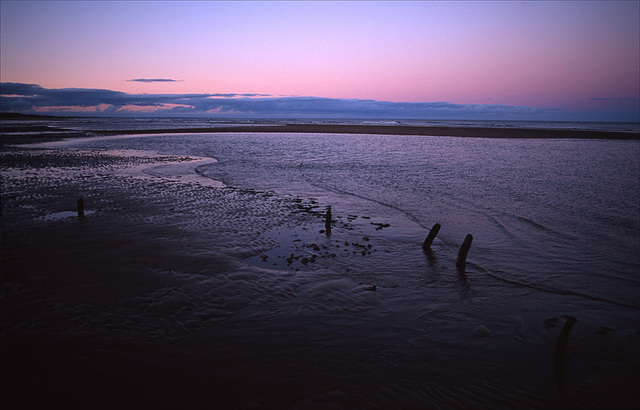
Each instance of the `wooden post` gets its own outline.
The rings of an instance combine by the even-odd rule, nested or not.
[[[329,236],[331,235],[331,225],[332,217],[331,210],[331,206],[328,206],[325,219],[325,227],[326,235]]]
[[[456,264],[458,270],[464,272],[465,268],[467,255],[471,245],[473,238],[471,234],[468,234],[465,238],[461,246],[457,257]]]
[[[576,317],[569,316],[561,332],[557,342],[554,354],[554,368],[556,377],[556,381],[559,392],[563,395],[566,391],[566,386],[564,378],[564,360],[569,333],[571,329],[577,321]]]
[[[429,250],[433,241],[438,233],[440,229],[441,225],[437,223],[431,228],[431,229],[422,246],[425,251]]]
[[[84,217],[84,202],[82,198],[81,198],[77,200],[77,207],[78,217]]]

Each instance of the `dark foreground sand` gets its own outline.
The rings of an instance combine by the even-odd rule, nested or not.
[[[32,152],[12,152],[2,156],[2,281],[1,304],[2,404],[5,409],[31,408],[245,408],[254,400],[272,397],[271,409],[299,400],[300,394],[275,385],[265,373],[263,333],[246,325],[215,327],[235,319],[245,307],[263,297],[274,303],[291,291],[279,288],[277,282],[291,275],[260,275],[260,270],[242,265],[242,258],[269,244],[260,232],[287,219],[295,220],[280,200],[269,195],[174,181],[170,178],[141,178],[116,173],[129,167],[192,163],[194,159],[182,157],[115,157],[103,152],[85,151],[36,150]],[[73,216],[77,197],[85,197],[86,217]],[[277,345],[280,339],[271,335],[266,339]],[[272,370],[281,376],[285,373],[276,366]],[[283,346],[279,355],[288,356]]]

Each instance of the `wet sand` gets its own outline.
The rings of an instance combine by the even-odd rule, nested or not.
[[[8,408],[485,408],[592,408],[629,406],[639,402],[632,384],[613,373],[598,384],[604,391],[594,391],[593,381],[580,379],[580,366],[574,366],[568,395],[557,394],[550,360],[561,326],[544,328],[546,344],[522,336],[517,326],[489,345],[485,328],[464,320],[456,304],[425,303],[410,289],[383,286],[373,292],[365,276],[344,277],[326,269],[313,270],[296,259],[291,266],[273,267],[277,254],[267,252],[277,244],[265,233],[281,227],[291,245],[294,232],[316,239],[323,224],[320,211],[300,198],[280,198],[272,194],[209,186],[183,170],[202,159],[181,156],[115,155],[105,150],[13,150],[2,155],[2,395]],[[622,335],[612,338],[598,362],[619,364],[633,354],[615,347]],[[73,215],[77,197],[84,197],[87,216],[81,219]],[[359,233],[336,228],[335,237]],[[263,252],[269,255],[268,264],[258,258]],[[178,176],[164,169],[182,169]],[[424,308],[415,310],[413,299]],[[255,258],[253,267],[245,260]]]
[[[140,170],[130,173],[125,170],[144,166],[151,171],[162,166],[197,163],[198,159],[179,157],[120,157],[96,151],[33,150],[2,156],[2,383],[2,398],[8,408],[145,408],[151,405],[160,408],[190,407],[192,393],[196,402],[206,396],[202,388],[189,387],[190,375],[178,372],[178,366],[196,366],[188,353],[176,358],[172,344],[232,317],[250,302],[243,295],[245,282],[229,278],[246,270],[240,259],[266,245],[258,230],[282,220],[275,218],[254,229],[247,223],[254,223],[278,205],[259,193],[245,199],[242,192],[220,189],[193,181],[193,176],[185,183],[170,177],[136,177]],[[86,209],[84,219],[74,216],[77,198],[83,196]],[[215,364],[209,372],[224,380],[226,370]],[[212,391],[228,400],[228,395],[213,387]],[[189,206],[197,192],[199,202]],[[220,403],[218,395],[210,403]],[[248,220],[234,225],[233,220]],[[200,236],[192,227],[201,228]]]

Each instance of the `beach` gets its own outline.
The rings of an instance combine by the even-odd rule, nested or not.
[[[330,409],[513,410],[640,409],[640,1],[454,2],[452,1],[293,2],[169,1],[0,1],[0,410],[224,409],[311,410]]]
[[[28,155],[35,164],[32,174],[18,180],[3,177],[3,296],[4,352],[3,379],[4,395],[10,408],[30,408],[34,406],[77,408],[87,406],[105,408],[118,404],[132,408],[154,403],[160,406],[188,403],[191,390],[184,385],[190,376],[173,374],[174,368],[185,357],[161,357],[167,347],[216,323],[222,322],[237,314],[250,300],[234,296],[234,287],[242,286],[243,265],[231,255],[251,252],[252,247],[260,245],[260,240],[249,226],[235,236],[223,227],[200,239],[192,232],[188,235],[153,219],[165,214],[188,212],[192,218],[198,209],[174,210],[175,202],[157,193],[169,188],[172,184],[121,177],[93,174],[99,168],[118,168],[117,160],[94,153],[70,157],[58,152]],[[240,192],[208,196],[222,225],[242,217],[242,210],[233,209]],[[70,215],[81,192],[86,204],[85,218]],[[64,167],[64,172],[54,172],[66,160],[79,163],[89,160],[94,166]],[[208,241],[224,242],[229,254],[223,255],[211,250]],[[193,193],[193,187],[179,183],[175,195]],[[159,363],[150,365],[151,360],[172,361],[169,370]],[[155,163],[180,162],[176,158],[159,158]],[[267,200],[253,208],[273,206]],[[128,157],[126,167],[139,165]],[[183,392],[174,397],[166,397],[177,389]],[[51,171],[50,176],[37,172],[44,170]],[[215,366],[221,374],[227,370]],[[248,204],[240,201],[238,208]],[[226,204],[230,209],[220,210]]]
[[[122,139],[132,148],[83,146],[9,147],[2,152],[2,252],[3,392],[8,408],[136,408],[153,406],[160,408],[567,408],[635,407],[640,401],[636,390],[640,330],[632,325],[639,311],[625,297],[593,294],[579,288],[544,291],[520,284],[510,285],[491,277],[503,274],[473,259],[494,251],[478,231],[467,274],[456,273],[453,262],[459,245],[457,236],[449,243],[447,221],[434,247],[437,259],[429,259],[420,247],[432,223],[412,221],[413,210],[389,208],[386,200],[350,208],[350,200],[325,196],[285,195],[278,189],[249,188],[235,182],[223,143],[256,132],[272,134],[295,129],[297,142],[304,133],[321,133],[429,135],[543,137],[547,131],[488,129],[417,130],[409,127],[277,126],[233,127],[234,134],[214,140],[221,157],[177,150],[173,153],[138,149],[148,135],[186,133],[184,128],[126,130],[138,139]],[[564,371],[560,376],[553,359],[563,325],[571,315],[579,319],[570,335]],[[334,206],[331,236],[324,231],[328,197]],[[76,201],[83,197],[85,217],[77,216]],[[256,180],[265,179],[264,171],[256,168]],[[189,128],[187,132],[205,134],[205,130]],[[223,134],[231,130],[216,128],[213,132]],[[303,158],[297,168],[311,165]],[[510,281],[521,280],[509,270]],[[578,134],[585,140],[596,134]]]

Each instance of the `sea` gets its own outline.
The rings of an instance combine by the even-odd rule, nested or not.
[[[65,141],[65,149],[98,149],[116,153],[147,152],[151,155],[197,156],[211,159],[188,170],[202,180],[216,181],[218,188],[285,198],[308,217],[304,222],[272,224],[259,234],[269,239],[234,255],[250,268],[260,270],[247,293],[253,298],[274,279],[264,279],[264,272],[281,279],[278,286],[296,294],[287,300],[250,304],[242,314],[264,342],[239,342],[240,346],[279,356],[272,361],[287,369],[270,375],[288,384],[300,361],[316,366],[319,388],[300,398],[301,408],[316,402],[363,403],[370,406],[419,403],[436,408],[532,408],[538,405],[584,407],[640,403],[636,388],[640,375],[640,140],[489,138],[381,135],[254,133],[153,134],[95,138],[90,132],[109,130],[158,129],[294,123],[574,129],[638,132],[639,124],[478,121],[358,120],[240,120],[124,118],[120,119],[87,118],[56,122],[54,126],[89,132],[89,138]],[[456,263],[461,245],[469,234],[473,238],[463,266]],[[441,227],[429,250],[421,246],[435,223]],[[577,319],[564,343],[558,340],[568,318]],[[172,170],[141,171],[148,177],[165,178]],[[189,226],[195,232],[207,225],[198,219]],[[559,369],[560,352],[565,364]],[[325,224],[330,209],[330,226]]]

